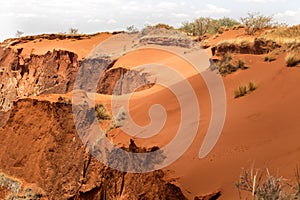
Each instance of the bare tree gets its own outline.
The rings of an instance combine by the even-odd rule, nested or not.
[[[197,36],[202,36],[206,33],[207,33],[210,27],[212,21],[211,18],[199,17],[201,18],[199,18],[194,21],[195,27],[195,32]]]
[[[252,35],[259,30],[263,29],[264,28],[271,27],[275,24],[271,21],[273,21],[273,17],[271,16],[267,16],[261,15],[258,13],[248,13],[248,16],[244,18],[241,18],[241,21],[242,23],[245,27],[246,32],[250,35]]]
[[[132,26],[129,26],[126,28],[129,33],[134,33],[138,31],[138,30],[134,25],[130,25]]]

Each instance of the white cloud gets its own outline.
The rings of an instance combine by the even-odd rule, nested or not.
[[[279,21],[282,22],[293,24],[300,24],[300,8],[299,8],[295,10],[287,10],[285,11],[274,15],[274,18]]]
[[[22,18],[31,18],[38,17],[38,15],[33,13],[18,13],[12,12],[8,12],[6,13],[2,13],[1,12],[0,17],[7,17]]]
[[[274,15],[275,19],[281,22],[286,22],[290,24],[294,24],[299,23],[300,15],[300,1],[274,0],[197,0],[145,0],[141,1],[137,0],[52,0],[45,1],[39,0],[11,0],[1,2],[0,11],[1,30],[0,35],[0,41],[7,37],[11,37],[15,35],[16,30],[23,30],[25,34],[49,32],[62,32],[67,31],[70,26],[74,26],[82,32],[91,32],[121,30],[130,25],[134,25],[141,28],[146,24],[166,23],[175,26],[179,26],[184,21],[191,21],[200,16],[217,18],[225,16],[232,17],[237,19],[248,12],[260,12],[266,15]]]
[[[190,17],[189,16],[189,15],[185,13],[172,13],[171,15],[176,18],[182,19]]]
[[[289,17],[294,17],[300,14],[300,9],[296,10],[298,11],[292,10],[288,10],[282,13],[280,13],[276,14],[276,17],[282,17],[280,18]]]
[[[208,16],[215,15],[213,16],[218,15],[224,15],[230,13],[230,10],[225,8],[216,6],[217,5],[210,4],[206,4],[205,8],[203,8],[200,10],[195,11],[195,14],[199,16]]]
[[[116,21],[117,20],[111,19],[107,21],[107,24],[116,24],[118,22]]]
[[[157,4],[157,8],[169,9],[167,10],[172,9],[173,9],[177,7],[178,6],[177,3],[171,2],[159,2],[161,3]]]
[[[287,0],[238,0],[239,2],[243,2],[258,3],[263,3],[278,2],[284,2]]]
[[[89,19],[88,18],[87,23],[97,23],[102,22],[104,21],[99,19],[95,18],[97,19]]]

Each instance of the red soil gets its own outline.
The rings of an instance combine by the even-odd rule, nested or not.
[[[238,199],[238,193],[234,186],[243,167],[268,168],[275,173],[278,169],[279,174],[289,179],[293,180],[294,169],[299,161],[300,148],[299,139],[300,127],[297,122],[300,117],[300,94],[298,88],[300,68],[287,68],[282,53],[273,63],[263,62],[263,56],[255,55],[235,55],[236,58],[242,58],[250,69],[236,72],[223,78],[227,97],[227,112],[225,124],[220,139],[215,147],[205,159],[198,159],[198,153],[209,124],[211,116],[211,106],[210,97],[204,81],[189,64],[178,56],[163,51],[151,49],[133,51],[118,60],[113,67],[129,68],[140,65],[154,62],[167,65],[179,71],[191,84],[196,92],[201,112],[199,128],[194,142],[181,158],[164,170],[168,180],[173,180],[182,190],[189,199],[205,194],[210,194],[221,190],[221,199]],[[166,110],[168,118],[164,127],[159,134],[148,139],[139,139],[137,134],[135,137],[136,145],[150,147],[156,145],[162,147],[172,140],[180,122],[180,107],[176,98],[168,89],[160,86],[155,86],[149,89],[134,94],[131,100],[130,109],[133,119],[140,125],[147,125],[150,121],[148,114],[149,107],[154,104],[161,104]],[[34,143],[31,156],[35,157],[37,151],[43,151],[43,147],[51,144],[50,136],[45,136],[41,139],[28,137],[21,141],[16,142],[6,134],[5,139],[12,144],[0,144],[6,146],[0,155],[2,161],[0,168],[8,171],[18,177],[23,177],[28,183],[43,179],[37,176],[32,176],[33,171],[48,170],[32,163],[26,163],[22,166],[17,166],[10,170],[7,163],[3,161],[4,157],[9,162],[13,162],[12,158],[21,159],[17,154],[28,153],[27,144],[31,145],[33,140],[41,140],[41,143]],[[79,41],[49,41],[33,42],[17,45],[17,48],[23,47],[27,55],[34,47],[34,53],[43,53],[53,48],[58,48],[72,50],[79,54],[79,57],[86,57],[88,53],[97,43],[110,36],[106,34],[101,34],[91,39]],[[240,85],[248,83],[252,81],[257,85],[257,89],[251,93],[235,100],[234,92]],[[114,130],[108,136],[117,144],[127,144],[131,137],[118,130]],[[240,34],[241,29],[234,31],[228,31],[210,42],[214,43],[226,39],[233,38]],[[101,102],[110,107],[110,96],[104,95],[96,95],[96,102]],[[56,102],[57,96],[45,95],[37,98],[40,100],[44,99]],[[14,154],[6,154],[5,151],[11,151],[14,146],[19,147]],[[33,125],[34,121],[30,120],[19,119],[24,123]],[[46,122],[44,126],[50,126],[55,117]],[[72,142],[71,135],[67,135],[65,142]],[[35,127],[31,130],[39,133],[40,127]],[[12,127],[9,133],[13,134],[13,122],[9,122]],[[76,148],[83,151],[79,144],[75,143]],[[39,120],[39,115],[46,115],[40,113],[35,120]],[[69,154],[75,157],[79,155]],[[67,144],[62,147],[67,148]],[[72,130],[71,124],[69,130]],[[66,97],[70,98],[71,94]]]

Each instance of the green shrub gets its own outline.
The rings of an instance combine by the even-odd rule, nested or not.
[[[271,21],[273,21],[273,17],[271,16],[267,16],[261,15],[258,13],[248,13],[248,16],[244,18],[241,18],[241,21],[245,28],[246,33],[250,35],[252,35],[259,30],[269,27],[271,27],[275,24]]]
[[[232,28],[236,26],[240,26],[241,25],[240,22],[239,22],[236,20],[231,18],[225,17],[224,18],[218,19],[216,21],[219,25],[221,27]]]
[[[197,36],[202,36],[207,33],[214,34],[218,33],[222,33],[232,27],[240,25],[241,24],[237,21],[231,18],[226,17],[219,19],[214,19],[207,17],[200,17],[191,22],[183,22],[181,27],[178,29],[180,30],[187,33],[188,35]]]
[[[288,67],[293,67],[297,65],[300,61],[300,59],[297,52],[290,52],[286,55],[285,60]]]
[[[204,34],[208,33],[208,31],[211,25],[212,21],[212,19],[211,18],[199,17],[201,18],[197,18],[194,22],[195,35],[199,36],[203,36]]]
[[[160,29],[174,30],[174,27],[167,24],[159,23],[155,25],[154,24],[153,28]]]

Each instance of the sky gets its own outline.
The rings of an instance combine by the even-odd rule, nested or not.
[[[80,33],[92,33],[104,31],[110,31],[125,30],[127,26],[134,25],[140,29],[147,25],[153,25],[159,23],[164,23],[169,24],[175,27],[179,27],[184,21],[191,21],[201,16],[205,17],[220,18],[225,16],[237,19],[247,16],[247,13],[258,12],[265,15],[273,16],[275,20],[281,23],[286,23],[291,25],[300,24],[300,1],[296,0],[196,0],[46,0],[2,0],[0,4],[0,41],[11,37],[15,37],[17,30],[24,32],[24,35],[31,35],[45,33],[59,33],[68,32],[70,28],[77,28]]]

